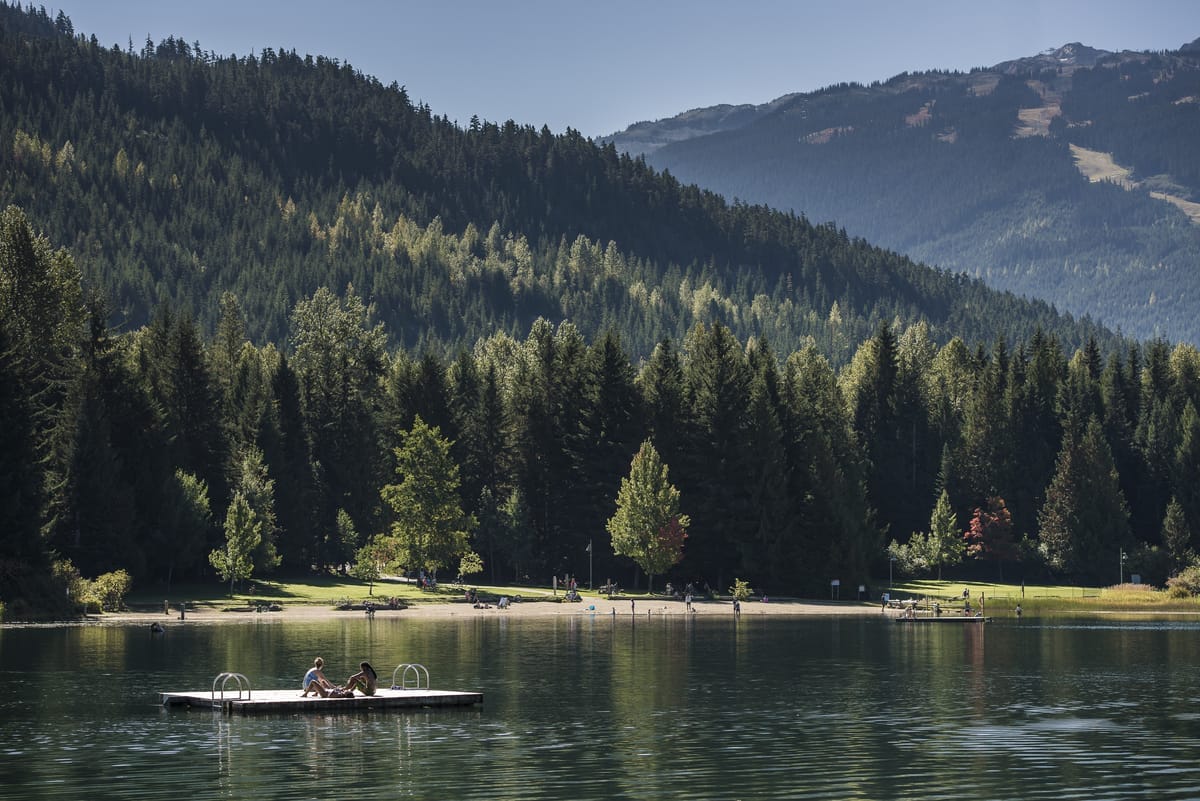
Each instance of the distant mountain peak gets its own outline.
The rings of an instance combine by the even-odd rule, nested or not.
[[[1048,68],[1077,67],[1092,67],[1105,58],[1114,55],[1112,52],[1091,47],[1078,42],[1072,42],[1057,48],[1051,48],[1035,56],[1019,58],[997,64],[993,69],[1000,72],[1011,74]]]
[[[1073,42],[1065,45],[1055,50],[1050,51],[1050,55],[1061,63],[1076,66],[1092,66],[1101,58],[1111,54],[1111,52],[1090,47],[1078,42]]]
[[[1195,300],[1200,294],[1194,256],[1200,235],[1200,156],[1195,156],[1193,122],[1200,103],[1200,38],[1173,51],[1104,50],[1075,41],[969,72],[941,70],[907,72],[870,84],[846,83],[780,98],[770,104],[699,109],[609,137],[618,150],[643,154],[651,166],[729,197],[800,212],[812,219],[833,220],[858,235],[953,271],[966,270],[1012,292],[1047,298],[1069,311],[1108,320],[1139,337],[1165,336],[1200,343]],[[1162,152],[1179,153],[1168,173]],[[1064,260],[1072,265],[1072,276],[1063,275]]]

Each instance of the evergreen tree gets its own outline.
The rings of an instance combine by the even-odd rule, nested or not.
[[[484,374],[480,398],[471,417],[471,441],[478,450],[473,462],[476,472],[476,484],[479,488],[474,513],[479,520],[476,541],[495,580],[502,552],[506,561],[516,567],[517,561],[515,554],[504,549],[506,544],[513,545],[517,542],[516,531],[510,527],[511,519],[504,511],[504,502],[511,496],[513,483],[507,414],[503,401],[498,373],[494,364],[489,364]]]
[[[1117,354],[1112,356],[1101,378],[1101,387],[1104,409],[1104,428],[1120,478],[1122,490],[1130,504],[1131,528],[1139,539],[1148,540],[1143,505],[1136,494],[1143,481],[1144,466],[1135,442],[1135,432],[1139,416],[1140,350],[1133,345],[1126,354]]]
[[[880,535],[866,496],[865,469],[851,427],[846,405],[831,367],[812,344],[788,358],[782,395],[787,423],[783,426],[791,469],[789,495],[797,505],[796,550],[802,557],[795,565],[794,584],[812,594],[824,592],[831,577],[866,580],[869,563],[880,549]]]
[[[683,369],[678,351],[670,338],[666,338],[656,346],[638,377],[638,385],[641,391],[651,438],[668,464],[681,460],[685,444],[690,439],[687,429],[689,400],[685,396],[685,387]]]
[[[897,343],[897,372],[895,389],[896,431],[896,472],[893,485],[908,498],[931,496],[935,490],[943,442],[937,438],[931,422],[933,402],[927,393],[925,377],[930,373],[935,355],[935,346],[927,323],[921,322],[907,328]],[[914,531],[921,522],[919,509],[912,503],[898,503],[895,510],[897,515],[894,523],[900,531]]]
[[[1140,482],[1135,495],[1141,511],[1139,525],[1143,526],[1143,536],[1148,538],[1157,536],[1160,522],[1172,491],[1177,454],[1176,450],[1180,421],[1174,405],[1169,397],[1144,392],[1142,412],[1135,435],[1140,464]],[[1152,383],[1144,379],[1144,387]]]
[[[516,458],[514,473],[533,528],[531,556],[542,563],[531,567],[552,569],[556,575],[571,571],[583,559],[587,535],[577,524],[576,509],[587,507],[589,486],[583,471],[587,443],[585,421],[590,412],[594,391],[586,362],[586,350],[575,326],[565,323],[556,330],[547,322],[539,319],[522,347],[511,381],[512,395],[511,409]]]
[[[1102,416],[1102,399],[1100,383],[1101,376],[1098,351],[1094,342],[1089,342],[1090,348],[1078,351],[1069,363],[1065,380],[1061,387],[1060,408],[1068,426],[1073,425],[1080,428],[1093,416]]]
[[[711,326],[699,325],[688,335],[685,369],[686,392],[692,403],[693,439],[689,447],[690,457],[680,483],[689,499],[686,508],[693,522],[684,568],[693,576],[710,581],[713,586],[723,586],[733,571],[734,562],[743,544],[749,542],[755,529],[750,506],[749,442],[751,373],[742,350],[728,328],[718,323]]]
[[[1003,489],[1004,469],[1013,450],[1004,409],[1004,401],[1009,363],[1006,343],[1002,340],[996,344],[991,361],[984,368],[966,409],[960,454],[955,460],[955,467],[959,470],[966,501],[974,507],[981,506]]]
[[[1176,572],[1189,564],[1195,556],[1192,546],[1192,534],[1182,506],[1173,496],[1168,504],[1165,516],[1162,525],[1162,542],[1172,561],[1172,573]]]
[[[335,521],[335,541],[343,554],[356,554],[359,550],[360,536],[352,518],[344,509],[337,509]],[[339,570],[343,569],[339,564]]]
[[[113,393],[126,390],[131,379],[120,370],[119,354],[99,318],[93,314],[90,338],[85,349],[82,373],[71,384],[57,415],[49,444],[48,467],[51,492],[46,530],[50,546],[72,561],[84,575],[96,575],[122,568],[140,576],[146,568],[138,541],[143,521],[138,515],[134,485],[138,471],[160,466],[152,459],[131,465],[123,456],[136,457],[139,453],[117,447],[116,440],[139,430],[124,428],[130,421],[149,427],[149,421],[116,419],[119,414]]]
[[[275,435],[270,429],[275,424],[276,411],[272,408],[271,373],[280,356],[273,346],[268,346],[260,351],[248,342],[244,342],[233,367],[233,376],[225,391],[222,420],[226,433],[230,458],[236,461],[239,454],[248,448],[262,448],[265,441]],[[230,464],[230,471],[236,468],[236,464]]]
[[[433,353],[427,353],[422,357],[417,366],[414,390],[414,412],[430,425],[439,429],[447,439],[456,440],[459,435],[457,421],[452,413],[453,409],[450,398],[450,389],[447,382],[447,368],[441,359]]]
[[[754,514],[754,529],[747,540],[740,543],[741,557],[738,574],[750,576],[759,588],[785,586],[797,574],[804,555],[797,547],[796,517],[789,495],[791,472],[781,421],[780,378],[774,355],[762,340],[752,344],[749,359],[753,372],[749,411],[748,486],[751,492],[750,506]]]
[[[449,371],[448,384],[448,400],[450,413],[457,436],[453,439],[452,456],[460,467],[461,491],[464,509],[478,517],[478,505],[484,481],[482,474],[489,457],[483,451],[483,402],[481,381],[474,356],[470,351],[463,349]]]
[[[529,569],[534,570],[545,567],[550,550],[550,507],[552,503],[556,464],[561,468],[560,445],[555,430],[553,404],[554,337],[549,322],[538,320],[521,349],[513,370],[511,404],[512,439],[514,447],[514,470],[516,486],[528,514],[530,525]]]
[[[320,565],[328,561],[348,561],[354,553],[343,553],[340,543],[321,537],[335,530],[337,508],[345,509],[358,526],[371,526],[381,519],[377,492],[382,480],[375,413],[378,379],[384,374],[386,334],[381,324],[370,326],[371,312],[350,288],[341,300],[325,287],[296,304],[292,317],[291,336],[294,352],[291,362],[299,383],[307,439],[310,445],[319,502],[313,529],[318,541],[313,546],[314,561]]]
[[[1046,500],[1039,515],[1041,552],[1050,568],[1093,580],[1105,577],[1118,552],[1125,546],[1128,533],[1128,512],[1111,455],[1098,420],[1093,416],[1081,436],[1068,428],[1059,456],[1054,477],[1046,493]]]
[[[204,559],[204,552],[211,539],[212,520],[207,487],[201,479],[182,470],[176,470],[162,494],[164,499],[164,511],[150,537],[148,558],[150,574],[164,579],[167,593],[176,574],[194,575]]]
[[[261,527],[259,543],[254,553],[254,570],[261,575],[270,575],[279,565],[281,560],[276,547],[278,532],[275,510],[275,481],[270,477],[262,452],[256,448],[250,446],[242,454],[237,464],[234,484],[236,493],[240,493],[249,505]]]
[[[221,387],[225,396],[229,394],[243,346],[246,341],[246,322],[238,298],[234,293],[226,291],[220,297],[221,316],[217,328],[215,339],[209,351],[212,373]]]
[[[268,471],[277,480],[275,496],[279,534],[276,542],[283,568],[291,571],[304,570],[321,563],[321,552],[317,546],[319,528],[314,521],[316,488],[307,435],[302,412],[299,382],[286,357],[282,355],[270,378],[270,424],[264,427],[262,435],[264,461]]]
[[[10,613],[22,614],[38,608],[60,609],[62,593],[50,582],[50,556],[39,528],[44,524],[53,528],[53,514],[46,505],[59,495],[62,485],[53,468],[63,462],[54,455],[56,437],[60,458],[67,438],[55,431],[69,424],[63,410],[67,395],[78,387],[78,351],[84,339],[81,276],[71,256],[63,249],[53,250],[47,238],[35,233],[23,211],[12,205],[0,212],[0,452],[0,600]]]
[[[1174,497],[1181,506],[1187,520],[1200,520],[1200,415],[1192,401],[1188,399],[1180,420],[1179,431],[1172,468],[1172,485],[1174,489]]]
[[[616,494],[621,479],[640,442],[646,435],[641,397],[636,385],[635,373],[616,333],[610,329],[588,352],[589,384],[593,392],[588,413],[584,420],[585,431],[581,457],[587,487],[585,493],[588,503],[579,507],[579,526],[586,531],[598,531],[602,529],[608,516],[608,500]],[[606,554],[599,552],[594,567],[608,573],[609,560]]]
[[[9,583],[12,571],[48,573],[49,559],[41,537],[41,519],[44,511],[42,477],[37,456],[37,435],[33,415],[33,403],[16,354],[9,337],[8,326],[0,319],[0,561],[4,566],[4,575],[0,577],[0,601],[11,603],[13,586]]]
[[[1003,483],[1010,488],[1008,498],[1015,531],[1018,535],[1031,534],[1037,530],[1036,513],[1042,504],[1045,489],[1053,472],[1058,445],[1062,439],[1062,428],[1056,404],[1065,364],[1056,340],[1037,331],[1028,345],[1019,346],[1011,361],[1007,387],[1006,410],[1013,449],[1004,457],[1007,462]]]
[[[223,509],[227,498],[226,468],[228,449],[225,429],[221,421],[222,405],[216,383],[211,373],[205,347],[195,322],[189,316],[176,314],[168,307],[163,307],[147,329],[143,330],[135,340],[135,357],[136,368],[149,396],[161,413],[170,461],[176,466],[201,478],[209,489],[210,498],[218,510]]]
[[[941,580],[942,567],[952,567],[961,562],[963,555],[963,538],[957,527],[957,517],[951,506],[948,493],[943,489],[939,496],[931,515],[928,534],[934,558],[932,564],[938,571],[938,579]]]
[[[859,348],[851,365],[842,378],[843,389],[850,407],[855,435],[865,450],[868,470],[867,479],[868,494],[881,526],[886,529],[893,525],[900,527],[913,489],[912,482],[914,474],[902,443],[913,442],[909,432],[903,431],[898,408],[898,364],[897,343],[890,324],[884,323],[879,326],[874,337]],[[915,409],[909,409],[910,422],[915,425]],[[917,404],[917,398],[910,398],[910,403]]]
[[[64,249],[53,250],[47,237],[36,234],[22,210],[8,205],[0,215],[0,314],[12,349],[24,362],[37,402],[48,406],[61,397],[61,391],[42,396],[53,384],[73,372],[72,359],[84,337],[85,310],[81,286],[81,276],[70,254]]]

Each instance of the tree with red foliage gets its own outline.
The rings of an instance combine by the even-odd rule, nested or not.
[[[1002,574],[1002,563],[1008,561],[1016,561],[1018,557],[1018,550],[1014,539],[1011,515],[1003,499],[997,496],[989,497],[986,509],[979,507],[975,509],[968,530],[964,533],[967,555],[971,558],[998,562]]]

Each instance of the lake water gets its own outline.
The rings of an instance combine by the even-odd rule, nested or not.
[[[874,618],[646,617],[568,616],[545,619],[414,620],[382,613],[371,621],[360,618],[324,623],[169,624],[166,635],[154,637],[142,625],[0,629],[0,799],[353,799],[646,799],[1070,799],[1200,799],[1200,624],[1088,620],[999,621],[985,626],[899,626]],[[262,689],[293,686],[318,653],[335,681],[369,658],[386,681],[400,662],[423,662],[435,688],[483,691],[479,707],[409,712],[238,716],[158,706],[159,690],[207,689],[222,670],[241,671]]]

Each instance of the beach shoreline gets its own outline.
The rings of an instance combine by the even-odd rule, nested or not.
[[[690,612],[684,601],[665,598],[610,599],[588,597],[579,602],[527,599],[500,609],[494,602],[478,607],[465,602],[425,603],[393,609],[385,605],[375,607],[374,619],[455,620],[494,617],[537,619],[601,615],[612,617],[731,617],[735,614],[733,602],[728,600],[694,601]],[[204,623],[293,622],[323,622],[363,618],[366,613],[361,606],[345,610],[322,604],[289,604],[278,607],[277,611],[257,611],[249,607],[221,608],[210,606],[189,606],[182,620],[177,605],[172,604],[170,613],[136,610],[90,615],[78,621],[64,621],[39,625],[104,625]],[[882,614],[880,604],[861,602],[828,602],[789,600],[749,601],[741,603],[740,616],[745,617],[865,616]]]

